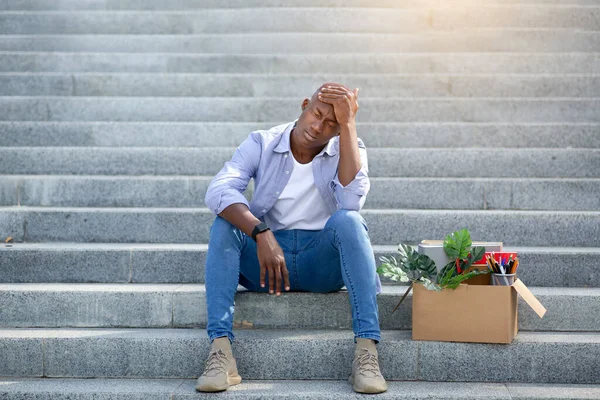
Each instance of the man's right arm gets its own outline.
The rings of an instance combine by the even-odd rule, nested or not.
[[[219,215],[229,206],[236,203],[243,204],[249,209],[249,204],[243,193],[246,189],[251,178],[255,175],[259,165],[262,149],[259,133],[252,133],[238,147],[232,158],[224,164],[223,168],[217,173],[210,183],[205,196],[205,204],[215,215]]]
[[[253,230],[261,221],[250,212],[248,202],[243,193],[246,189],[250,180],[257,172],[262,151],[259,134],[252,133],[237,149],[231,160],[227,162],[221,170],[213,179],[210,184],[205,197],[205,203],[213,213],[223,218],[250,237]],[[281,287],[285,284],[285,290],[289,290],[289,277],[282,251],[271,231],[267,231],[257,235],[257,254],[261,268],[260,279],[262,287],[265,283],[265,276],[269,275],[269,292],[280,294]]]

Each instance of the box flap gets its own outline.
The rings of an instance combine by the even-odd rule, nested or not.
[[[537,313],[540,318],[543,318],[547,310],[537,299],[531,292],[524,284],[520,279],[517,279],[512,286],[528,305]]]

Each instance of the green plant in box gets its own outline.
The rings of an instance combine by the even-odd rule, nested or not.
[[[382,262],[377,271],[380,275],[395,281],[411,282],[410,286],[394,310],[402,303],[412,288],[413,283],[423,284],[429,290],[455,289],[464,281],[481,274],[488,274],[488,270],[481,271],[477,270],[466,272],[474,262],[480,260],[486,251],[484,247],[472,247],[472,241],[468,229],[462,229],[446,236],[443,245],[444,251],[451,261],[438,272],[434,261],[429,257],[419,253],[413,248],[405,244],[400,244],[398,249],[399,257],[379,257]]]

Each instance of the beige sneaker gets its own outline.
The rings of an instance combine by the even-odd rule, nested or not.
[[[217,392],[227,390],[230,386],[239,384],[242,380],[238,373],[236,362],[232,354],[231,346],[228,337],[217,338],[213,341],[209,355],[207,359],[204,372],[197,380],[196,390],[203,392]]]
[[[348,380],[353,386],[354,391],[360,393],[367,393],[371,394],[380,393],[387,391],[387,384],[380,371],[378,361],[378,355],[374,340],[370,339],[357,338],[357,342],[354,359],[352,367],[352,374]]]

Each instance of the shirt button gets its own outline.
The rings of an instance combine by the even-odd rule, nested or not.
[[[286,174],[289,174],[289,171],[285,171]]]
[[[284,154],[284,158],[287,158],[288,157],[287,153],[285,156]]]
[[[262,212],[265,213],[266,211],[266,209],[263,209]]]
[[[278,191],[275,193],[278,195],[281,193]]]

